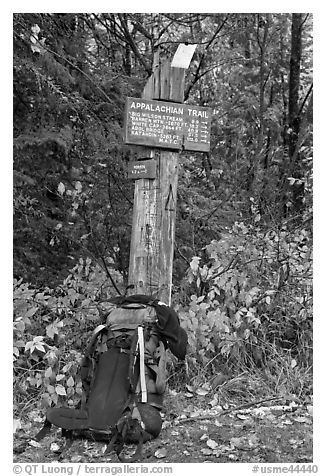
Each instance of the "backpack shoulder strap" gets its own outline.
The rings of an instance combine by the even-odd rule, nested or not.
[[[139,356],[140,378],[141,400],[142,404],[147,402],[147,390],[146,386],[145,369],[145,353],[144,336],[143,327],[139,326],[138,326],[137,330],[138,334]]]
[[[94,352],[98,338],[104,331],[108,329],[108,326],[102,324],[97,326],[94,330],[90,341],[87,347],[81,362],[80,367],[80,372],[83,388],[85,393],[84,397],[88,396],[90,388],[90,375],[92,364],[92,356]]]

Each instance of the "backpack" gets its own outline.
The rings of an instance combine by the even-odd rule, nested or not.
[[[163,397],[166,386],[166,351],[168,347],[174,355],[180,359],[185,359],[187,343],[187,333],[181,328],[178,316],[173,309],[161,302],[144,295],[143,294],[109,300],[110,306],[105,315],[106,322],[96,327],[83,358],[80,371],[83,389],[83,394],[80,408],[56,407],[48,409],[44,426],[34,439],[39,442],[48,432],[52,424],[60,428],[70,445],[74,436],[84,436],[99,440],[109,441],[106,452],[115,449],[120,461],[134,461],[140,457],[143,443],[157,437],[161,431],[162,421],[160,412],[163,406]],[[132,458],[126,459],[121,454],[125,444],[137,444],[136,451]]]

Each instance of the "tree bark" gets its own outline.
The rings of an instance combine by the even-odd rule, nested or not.
[[[295,149],[300,127],[299,104],[300,71],[301,58],[302,52],[302,14],[294,14],[292,16],[291,45],[290,72],[289,75],[289,99],[288,112],[289,140],[289,157],[291,161]]]
[[[289,171],[290,176],[297,178],[301,178],[300,155],[299,153],[295,153],[298,141],[300,129],[299,97],[300,79],[300,70],[302,51],[302,34],[303,14],[299,13],[293,13],[292,16],[291,41],[291,54],[290,61],[289,84],[288,122],[288,139]],[[302,203],[303,187],[295,184],[292,188],[292,194],[293,206],[296,211],[300,210]]]

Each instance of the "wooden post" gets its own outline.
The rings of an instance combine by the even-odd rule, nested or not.
[[[171,304],[172,275],[177,197],[178,167],[178,160],[179,152],[156,149],[147,149],[146,157],[155,159],[157,170],[157,178],[153,180],[144,178],[135,181],[133,217],[130,255],[128,285],[133,287],[129,289],[130,294],[136,293],[154,295],[167,304]],[[182,103],[184,98],[185,69],[171,67],[169,62],[154,66],[154,72],[147,82],[143,92],[143,98],[169,101]]]

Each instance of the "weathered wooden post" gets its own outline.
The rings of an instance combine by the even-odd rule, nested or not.
[[[154,66],[154,71],[145,86],[142,99],[127,98],[125,122],[125,143],[143,145],[149,147],[140,161],[130,164],[129,176],[135,179],[134,204],[128,282],[131,293],[154,295],[167,304],[171,303],[172,276],[178,173],[178,158],[183,149],[209,151],[209,134],[211,114],[209,109],[195,106],[187,106],[182,104],[184,97],[185,67],[175,67],[168,62]]]

